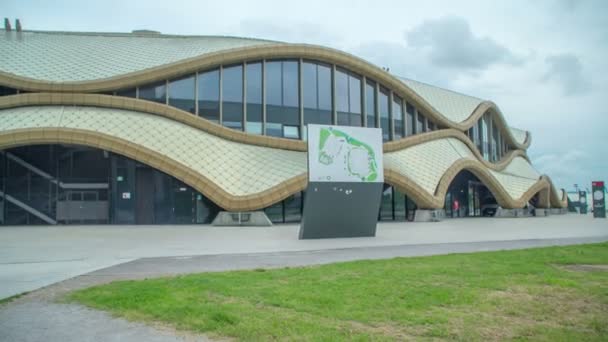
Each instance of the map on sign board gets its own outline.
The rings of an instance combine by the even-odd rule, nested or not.
[[[355,127],[314,125],[308,125],[308,146],[309,180],[319,182],[384,182],[382,163],[382,134],[380,129]]]

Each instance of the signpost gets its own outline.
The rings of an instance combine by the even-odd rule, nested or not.
[[[592,184],[593,209],[594,217],[597,218],[606,218],[605,193],[605,186],[603,181],[593,181]]]
[[[316,125],[308,124],[308,185],[304,201],[304,210],[300,230],[300,239],[350,237],[375,236],[377,220],[384,180],[383,168],[382,135],[381,129],[373,128]]]
[[[580,214],[587,214],[588,203],[587,202],[587,195],[586,191],[579,191],[579,196]]]

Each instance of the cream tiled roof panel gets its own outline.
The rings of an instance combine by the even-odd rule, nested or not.
[[[226,140],[172,120],[157,116],[131,111],[91,107],[72,106],[68,107],[53,106],[43,107],[23,107],[0,111],[0,131],[4,131],[22,128],[33,128],[42,126],[91,130],[126,140],[138,145],[144,146],[189,167],[209,179],[230,194],[237,196],[244,196],[259,193],[307,172],[306,156],[304,152],[290,151],[243,144]]]
[[[462,158],[461,153],[467,154],[461,148],[460,144],[465,145],[457,139],[451,138],[447,138],[428,142],[421,144],[402,150],[388,153],[384,155],[384,162],[385,168],[391,169],[413,180],[430,194],[434,194],[436,188],[441,178],[453,163]],[[468,151],[471,157],[472,152]]]
[[[515,157],[509,164],[506,168],[501,171],[502,173],[534,180],[538,180],[541,176],[539,172],[526,160],[522,157]]]
[[[535,184],[538,180],[515,176],[508,174],[491,170],[489,171],[498,181],[501,185],[513,199],[517,199],[521,198],[523,194]]]
[[[527,137],[527,131],[512,127],[509,127],[510,132],[518,143],[523,144],[525,141]]]
[[[438,111],[448,119],[456,123],[466,120],[483,100],[478,98],[462,94],[452,91],[420,82],[404,78],[400,78],[398,79],[412,89]]]
[[[269,41],[243,38],[211,36],[193,36],[189,37],[160,35],[156,36],[141,36],[130,34],[35,32],[25,31],[20,33],[0,30],[0,71],[24,77],[52,82],[68,82],[98,80],[151,68],[178,61],[228,49],[273,43]]]

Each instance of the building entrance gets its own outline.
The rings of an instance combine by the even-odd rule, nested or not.
[[[470,172],[465,170],[460,173],[455,177],[447,191],[445,201],[445,207],[446,217],[470,217],[493,216],[497,210],[498,206],[494,197],[487,187],[474,175]]]

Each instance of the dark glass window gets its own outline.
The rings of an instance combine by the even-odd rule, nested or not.
[[[315,124],[332,124],[332,102],[331,79],[331,67],[329,66],[312,62],[304,62],[302,65],[303,100],[304,114],[304,124],[314,123]]]
[[[303,193],[299,192],[289,197],[284,200],[284,222],[300,222],[302,215],[302,211],[303,205],[302,194]]]
[[[483,133],[482,122],[484,120],[480,119],[475,126],[477,126],[477,140],[478,144],[477,145],[480,153],[483,155],[483,149],[484,145],[483,140],[483,136],[482,131]]]
[[[407,218],[407,213],[406,196],[398,191],[397,189],[393,188],[394,211],[394,217],[395,221],[405,221]]]
[[[173,80],[169,82],[169,105],[176,107],[183,110],[195,114],[195,80],[194,76],[189,76],[189,77]]]
[[[481,120],[482,122],[482,131],[483,151],[483,155],[484,159],[489,160],[490,151],[489,130],[490,129],[489,124],[489,116],[485,113]]]
[[[392,188],[389,184],[384,184],[384,189],[382,195],[381,202],[379,219],[382,221],[393,220],[393,197]]]
[[[423,114],[419,111],[417,113],[416,132],[417,133],[424,133],[425,131],[425,118]]]
[[[436,125],[431,120],[427,120],[428,126],[428,131],[432,131],[436,130]]]
[[[338,125],[355,126],[361,126],[362,121],[361,114],[361,79],[357,76],[345,70],[338,69],[336,72],[336,101],[338,120]]]
[[[156,83],[140,87],[139,88],[139,98],[142,99],[156,102],[166,104],[166,94],[167,96],[166,87],[166,81],[162,81]]]
[[[0,96],[12,95],[17,94],[17,90],[16,89],[2,86],[0,86]]]
[[[116,96],[128,97],[132,98],[136,98],[136,88],[131,88],[127,89],[123,89],[116,92]]]
[[[403,109],[402,108],[402,99],[394,95],[393,98],[392,112],[392,116],[394,124],[394,139],[399,139],[403,137],[405,132],[404,131]]]
[[[274,223],[283,223],[284,221],[283,208],[283,201],[279,201],[279,202],[272,205],[264,209],[264,211],[266,214],[269,220]]]
[[[391,131],[389,115],[389,92],[387,88],[380,87],[379,98],[379,107],[380,121],[383,137],[383,141],[387,141],[391,139],[390,132]]]
[[[298,65],[298,61],[271,61],[266,63],[266,84],[267,124],[296,126],[299,130],[299,88]],[[272,125],[267,125],[267,134],[272,135],[277,132],[283,132],[283,129],[278,130]]]
[[[376,127],[376,119],[377,115],[376,110],[376,85],[373,81],[367,80],[365,87],[365,93],[366,113],[367,127]]]
[[[246,72],[247,88],[246,92],[247,114],[246,132],[257,134],[262,134],[262,118],[263,114],[262,109],[262,62],[256,62],[254,63],[248,63],[246,67]]]
[[[222,71],[222,122],[224,126],[239,130],[243,130],[243,65],[235,65],[237,66],[224,67]]]
[[[415,118],[415,107],[408,102],[406,102],[406,136],[408,136],[412,135],[416,133],[415,129],[416,125]]]
[[[498,156],[498,151],[497,151],[499,136],[499,132],[497,127],[493,119],[492,122],[492,161],[496,161],[499,157]]]
[[[470,127],[469,130],[469,137],[475,146],[477,146],[477,149],[481,151],[480,149],[479,140],[479,125],[476,124]]]
[[[220,90],[219,85],[220,76],[219,73],[219,69],[198,73],[198,115],[211,121],[219,123],[220,112],[219,97]]]

